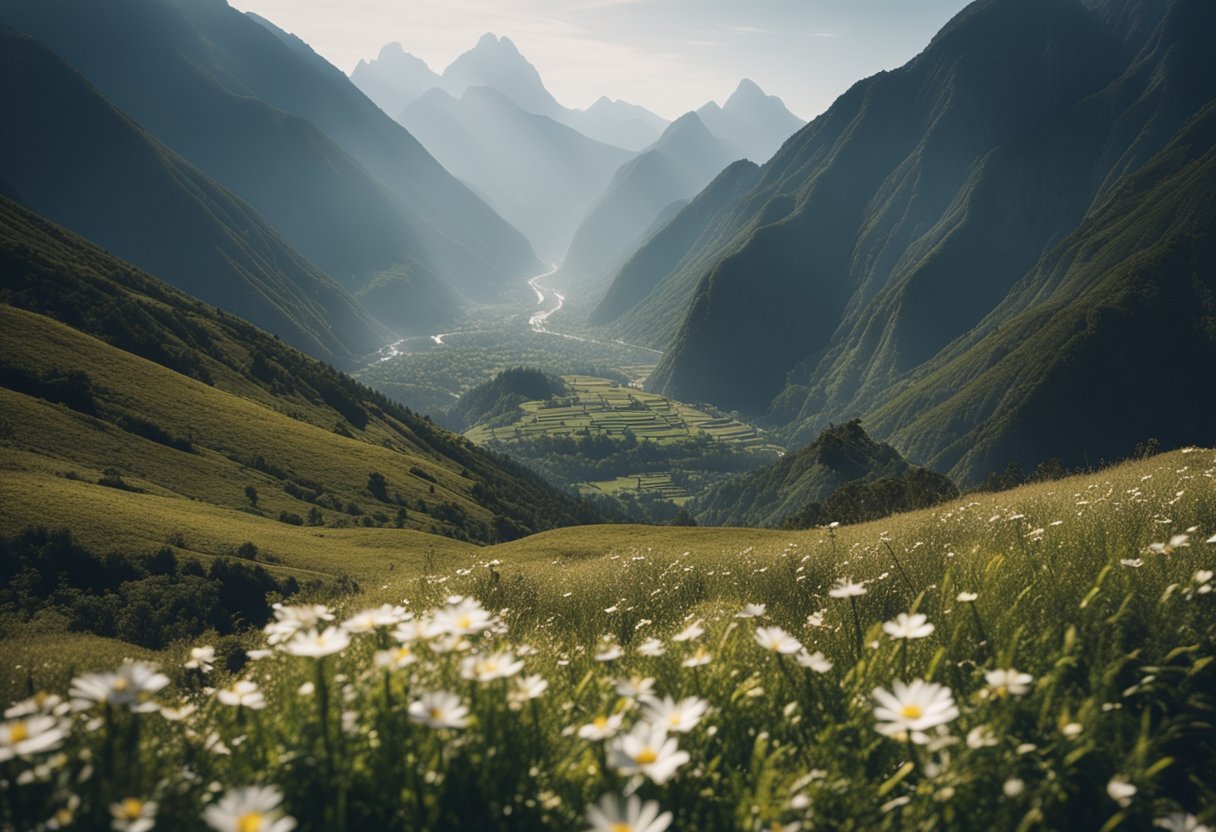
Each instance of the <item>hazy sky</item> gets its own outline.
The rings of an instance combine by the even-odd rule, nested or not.
[[[790,109],[807,120],[821,112],[852,83],[877,71],[897,67],[922,50],[934,33],[966,4],[968,0],[229,0],[235,8],[254,11],[300,37],[347,74],[361,58],[374,58],[386,42],[397,41],[439,73],[486,32],[509,36],[537,68],[550,91],[564,105],[584,108],[601,95],[630,100],[671,119],[712,99],[722,102],[741,77],[750,77],[771,94],[779,95]]]

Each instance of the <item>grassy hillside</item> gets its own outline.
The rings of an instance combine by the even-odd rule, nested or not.
[[[105,732],[82,730],[89,711],[62,724],[69,753],[49,769],[72,782],[81,818],[107,817],[110,803],[126,797],[158,800],[157,821],[187,828],[216,797],[200,785],[217,781],[225,792],[258,781],[282,789],[283,808],[304,830],[406,825],[416,829],[583,830],[588,807],[631,786],[682,829],[1062,829],[1148,830],[1168,820],[1180,829],[1213,823],[1216,797],[1208,774],[1216,763],[1216,648],[1211,567],[1216,548],[1215,451],[1189,449],[1094,474],[959,501],[871,524],[800,532],[624,527],[562,529],[478,552],[474,563],[395,573],[338,613],[338,620],[364,605],[405,600],[427,626],[404,628],[408,652],[372,657],[390,634],[298,638],[240,673],[266,697],[266,709],[225,705],[178,666],[180,652],[165,669],[178,680],[149,698],[166,706],[195,705],[184,726],[207,729],[229,745],[242,735],[239,754],[204,754],[178,722],[112,708],[110,730],[139,738],[121,750],[105,748]],[[8,664],[32,669],[33,682],[63,691],[63,658],[25,642],[0,643]],[[22,802],[4,802],[10,820],[47,815],[68,799],[56,776],[28,785]],[[488,609],[490,631],[448,639],[481,613],[444,611],[452,592],[475,597]],[[620,738],[649,718],[671,727],[647,754]],[[82,783],[74,777],[82,750],[113,755],[114,764]],[[162,780],[165,760],[199,774],[171,791]],[[641,695],[638,688],[684,701],[676,714]],[[900,692],[900,682],[934,685],[921,700]],[[454,691],[451,705],[422,699],[437,691]],[[27,767],[48,753],[31,752],[14,765]],[[216,687],[228,688],[234,678],[217,673]]]
[[[854,502],[865,503],[867,495],[857,490],[861,483],[875,484],[878,480],[889,486],[899,484],[913,492],[903,496],[910,504],[898,499],[884,512],[873,506],[871,517],[913,507],[923,507],[958,495],[958,490],[947,478],[910,464],[891,445],[874,441],[861,426],[858,420],[824,430],[814,441],[767,466],[732,478],[709,489],[690,509],[699,522],[714,525],[751,526],[776,526],[795,521],[796,527],[855,521],[850,514],[867,514],[859,505],[840,515],[818,520],[818,505],[835,495],[840,495],[833,505],[844,503],[842,487],[852,482]]]
[[[54,460],[58,471],[113,471],[149,491],[287,522],[329,526],[397,526],[487,541],[510,537],[569,521],[594,522],[595,515],[514,464],[492,457],[246,323],[180,293],[51,224],[7,202],[0,234],[0,304],[5,436],[5,453],[23,452]],[[53,511],[43,522],[54,525]]]

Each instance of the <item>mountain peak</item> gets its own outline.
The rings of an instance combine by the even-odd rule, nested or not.
[[[731,98],[740,97],[767,97],[760,86],[750,79],[745,77],[741,79]]]
[[[381,49],[376,60],[386,60],[406,54],[401,42],[391,42],[385,44]]]
[[[553,115],[561,112],[561,107],[546,90],[536,69],[519,51],[511,38],[487,33],[478,40],[474,48],[460,55],[443,73],[443,83],[453,95],[461,96],[466,88],[477,86],[493,87],[504,93],[519,106],[529,112],[545,115]]]

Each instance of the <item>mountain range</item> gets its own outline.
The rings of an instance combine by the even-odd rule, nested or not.
[[[568,289],[575,284],[603,294],[605,283],[651,231],[675,214],[676,205],[699,192],[729,163],[744,156],[763,163],[804,123],[787,110],[779,98],[767,95],[753,82],[745,78],[721,106],[712,101],[670,123],[640,106],[602,97],[585,111],[561,106],[543,84],[540,74],[509,38],[487,34],[439,75],[395,43],[385,46],[376,60],[359,62],[350,78],[422,142],[437,158],[523,232],[544,258],[563,263],[557,279]]]
[[[103,245],[141,267],[159,273],[183,289],[214,304],[224,306],[277,333],[292,344],[332,363],[346,365],[381,346],[389,335],[346,290],[297,252],[249,205],[164,146],[110,104],[83,77],[35,39],[0,26],[0,106],[18,128],[0,131],[0,169],[12,197]]]
[[[1172,401],[1216,360],[1216,334],[1213,330],[1211,140],[1209,129],[1216,77],[1206,70],[1204,47],[1216,34],[1216,8],[1198,0],[977,0],[960,13],[908,65],[859,82],[779,150],[749,185],[744,168],[719,181],[654,234],[618,274],[599,314],[621,333],[647,333],[651,345],[668,348],[649,384],[670,396],[761,415],[793,445],[807,440],[828,424],[864,415],[868,428],[910,457],[971,485],[1012,461],[1029,468],[1053,456],[1072,468],[1124,455],[1150,434],[1169,444],[1212,440],[1203,424],[1214,394],[1197,390],[1182,403],[1151,415],[1119,401]],[[1134,335],[1159,331],[1168,317],[1169,339]],[[1118,383],[1136,377],[1134,393]]]
[[[496,295],[506,282],[535,273],[541,268],[525,238],[438,164],[409,133],[386,116],[343,75],[297,39],[224,3],[195,0],[120,0],[105,5],[76,0],[2,0],[0,20],[44,42],[90,81],[102,95],[165,145],[259,211],[293,248],[331,275],[393,329],[421,328],[455,313],[463,302]]]

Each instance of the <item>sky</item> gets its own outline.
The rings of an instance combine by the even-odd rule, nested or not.
[[[342,71],[349,73],[360,59],[374,58],[385,43],[396,41],[439,73],[486,32],[509,36],[539,72],[548,89],[564,106],[584,108],[602,95],[640,104],[670,119],[713,99],[721,103],[744,76],[752,79],[768,93],[781,97],[788,108],[809,121],[856,81],[885,69],[898,67],[921,51],[941,26],[967,4],[967,0],[229,0],[236,9],[255,12],[300,37]]]

